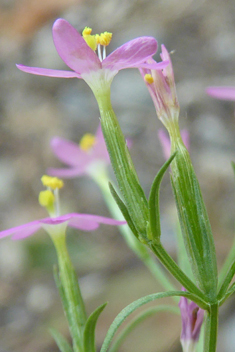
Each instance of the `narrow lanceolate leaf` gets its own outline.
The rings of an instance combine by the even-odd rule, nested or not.
[[[176,306],[164,305],[160,305],[158,306],[149,308],[145,310],[132,319],[130,323],[126,325],[114,342],[109,350],[109,352],[116,352],[119,348],[120,346],[123,342],[135,328],[137,326],[141,323],[146,319],[154,315],[159,312],[165,312],[177,314],[180,314],[180,309]]]
[[[95,340],[95,330],[97,321],[99,317],[99,316],[106,306],[108,304],[106,303],[97,308],[89,317],[86,323],[84,331],[84,351],[87,352],[94,352],[96,351]]]
[[[234,237],[233,243],[222,267],[219,274],[219,285],[217,286],[221,287],[229,270],[235,259],[235,239]],[[233,169],[234,175],[235,177],[235,163],[233,162],[231,162],[232,167]]]
[[[134,224],[129,214],[128,210],[125,205],[121,199],[118,195],[113,186],[110,182],[109,184],[110,190],[112,195],[116,202],[126,221],[127,221],[128,225],[135,236],[138,238],[138,233]]]
[[[177,154],[171,165],[172,173],[172,184],[177,205],[178,213],[185,245],[194,275],[200,288],[212,303],[216,298],[217,290],[217,269],[214,242],[208,217],[202,196],[199,184],[197,179],[187,150],[183,144],[180,138],[172,139],[172,151],[177,150]]]
[[[72,348],[68,342],[58,331],[54,329],[50,329],[50,332],[56,342],[56,343],[58,347],[61,352],[73,352]]]
[[[167,169],[174,158],[177,152],[175,152],[167,161],[162,167],[159,171],[154,180],[153,184],[152,184],[149,196],[149,209],[150,225],[151,233],[152,235],[154,240],[159,240],[161,235],[160,220],[159,198],[160,185],[163,177]]]
[[[170,291],[168,292],[163,292],[149,295],[141,298],[133,302],[122,310],[117,316],[114,320],[109,329],[107,333],[102,346],[100,352],[106,352],[108,349],[116,332],[120,326],[130,314],[140,307],[152,301],[162,298],[166,297],[179,296],[187,297],[189,299],[194,301],[198,304],[199,303],[202,308],[207,309],[208,307],[206,303],[201,300],[196,296],[188,292],[178,291]]]

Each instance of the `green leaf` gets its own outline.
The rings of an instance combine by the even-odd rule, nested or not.
[[[222,285],[229,270],[235,259],[235,239],[234,237],[233,243],[229,252],[221,269],[219,274],[218,287],[220,288]],[[231,162],[232,167],[233,169],[234,175],[235,177],[235,163],[233,162]]]
[[[169,292],[164,292],[152,294],[141,298],[133,302],[123,309],[117,316],[114,320],[109,329],[107,333],[102,346],[100,352],[105,352],[107,351],[112,340],[116,332],[120,326],[130,314],[140,307],[150,302],[161,298],[175,296],[182,296],[194,301],[197,300],[198,302],[198,297],[188,292],[180,291],[171,291]],[[207,308],[206,304],[204,308]]]
[[[224,295],[222,299],[219,300],[219,306],[220,306],[232,295],[235,291],[235,283],[233,283],[229,288],[225,295]]]
[[[226,276],[225,277],[223,282],[219,290],[217,297],[218,300],[222,299],[226,292],[234,276],[235,272],[235,261],[231,266]]]
[[[55,341],[61,352],[73,352],[72,348],[65,338],[56,330],[55,329],[51,329],[49,330]]]
[[[149,207],[150,225],[151,231],[154,238],[155,239],[159,239],[161,235],[160,220],[159,198],[160,185],[163,177],[167,169],[174,158],[177,152],[177,150],[165,163],[159,171],[156,176],[151,187],[149,197]]]
[[[87,352],[94,352],[96,351],[95,340],[95,329],[97,321],[99,317],[99,316],[104,309],[106,307],[107,303],[105,303],[100,306],[91,314],[87,320],[84,331],[84,351]]]
[[[124,217],[128,224],[131,230],[135,236],[135,237],[139,238],[137,230],[131,218],[127,208],[124,203],[118,195],[113,186],[109,181],[109,185],[111,193],[117,204]]]
[[[118,337],[114,342],[110,349],[109,348],[109,352],[116,352],[117,350],[123,342],[126,337],[132,332],[134,328],[147,318],[159,312],[168,312],[178,314],[180,314],[179,308],[177,306],[163,305],[159,305],[161,306],[152,307],[147,309],[143,311],[138,315],[128,324],[125,327],[121,332]]]

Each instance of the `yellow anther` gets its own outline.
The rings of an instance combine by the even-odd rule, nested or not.
[[[95,35],[96,42],[97,46],[99,44],[101,44],[100,41],[100,35],[98,34]]]
[[[55,198],[52,192],[53,191],[47,190],[43,191],[42,190],[39,194],[39,196],[38,200],[40,205],[42,206],[50,209],[53,208],[54,204]]]
[[[81,139],[79,145],[82,150],[86,151],[90,150],[93,146],[96,140],[95,136],[91,134],[88,133],[84,135]]]
[[[92,31],[92,28],[88,27],[85,27],[82,33],[83,38],[84,37],[90,35]]]
[[[43,185],[52,189],[53,189],[53,190],[62,188],[64,185],[63,181],[60,179],[56,177],[52,177],[47,175],[43,175],[41,179]]]
[[[153,76],[152,78],[151,74],[146,74],[144,77],[144,79],[147,83],[152,84],[154,81]]]
[[[82,37],[84,38],[84,39],[89,47],[94,51],[95,51],[97,47],[96,36],[94,35],[87,35]]]
[[[108,46],[110,44],[112,37],[112,33],[108,32],[104,32],[99,35],[97,33],[96,38],[96,43],[101,45],[104,46]]]

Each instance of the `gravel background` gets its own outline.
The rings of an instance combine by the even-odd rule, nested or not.
[[[40,178],[48,166],[60,166],[53,156],[49,145],[50,139],[56,135],[78,142],[85,132],[94,132],[98,125],[99,114],[96,102],[89,88],[80,80],[55,79],[24,74],[16,69],[15,63],[66,70],[52,43],[51,29],[54,19],[64,17],[80,31],[87,25],[92,27],[95,32],[110,31],[114,33],[108,52],[136,36],[149,35],[156,37],[159,44],[164,43],[169,51],[174,51],[172,58],[181,110],[180,128],[187,128],[190,133],[190,150],[208,210],[215,239],[219,266],[223,261],[232,243],[234,232],[234,176],[229,162],[235,158],[235,132],[234,103],[217,101],[205,95],[205,88],[209,85],[235,85],[235,2],[231,0],[164,0],[160,1],[140,0],[86,0],[0,0],[0,153],[0,210],[1,230],[10,227],[45,216],[45,211],[38,206],[37,197],[41,189]],[[48,332],[48,327],[56,327],[67,336],[67,329],[53,279],[51,269],[56,260],[54,250],[47,235],[43,233],[16,244],[9,239],[1,240],[0,248],[0,352],[48,352],[58,351]],[[109,303],[98,324],[97,341],[101,343],[109,325],[120,310],[133,300],[161,289],[144,267],[127,247],[116,229],[103,227],[92,234],[71,234],[68,242],[73,260],[81,281],[81,286],[89,312],[107,299]],[[152,102],[137,70],[126,70],[119,73],[112,85],[112,102],[125,135],[134,139],[131,152],[142,184],[147,194],[156,172],[164,161],[162,151],[157,136],[161,123],[157,120]],[[180,318],[164,314],[160,314],[145,323],[133,333],[120,350],[141,352],[179,351]],[[82,178],[67,181],[61,196],[65,211],[91,213],[108,216],[108,212],[98,189],[90,179]],[[173,256],[175,247],[174,239],[175,209],[168,177],[165,177],[162,189],[162,214],[164,243]],[[225,352],[234,352],[235,326],[234,304],[232,298],[222,310],[218,350]]]

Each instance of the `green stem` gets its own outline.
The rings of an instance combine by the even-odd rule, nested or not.
[[[140,236],[144,238],[146,237],[146,229],[148,221],[148,203],[143,190],[140,185],[137,174],[132,161],[126,142],[115,114],[112,108],[110,97],[110,91],[101,97],[100,96],[96,96],[99,107],[101,119],[101,125],[106,144],[112,165],[118,184],[119,188],[124,200],[125,205],[127,208],[133,222]]]
[[[171,283],[170,279],[162,269],[158,263],[154,260],[148,250],[143,244],[138,241],[129,228],[126,224],[125,226],[120,226],[119,229],[127,244],[132,251],[137,255],[159,283],[167,290],[173,291],[176,290],[175,286]],[[114,199],[111,194],[108,184],[109,179],[106,170],[99,170],[102,172],[96,172],[92,174],[93,179],[98,185],[103,195],[105,201],[110,212],[115,219],[124,219]],[[174,300],[178,302],[178,297],[173,297]]]
[[[178,266],[168,253],[165,250],[163,246],[159,243],[160,244],[152,244],[151,247],[153,251],[161,262],[166,268],[182,285],[182,286],[190,292],[196,295],[204,301],[205,301],[205,296],[200,289],[198,289],[195,285],[184,273]]]
[[[210,305],[210,309],[208,311],[206,320],[205,333],[205,337],[204,352],[216,352],[217,339],[218,321],[218,303],[212,305]]]
[[[80,290],[77,277],[68,253],[66,245],[66,238],[65,233],[60,234],[50,235],[56,248],[59,270],[59,276],[63,291],[66,305],[64,304],[65,313],[67,317],[71,334],[73,341],[73,346],[74,352],[83,352],[83,332],[85,324],[87,319],[83,299]]]

